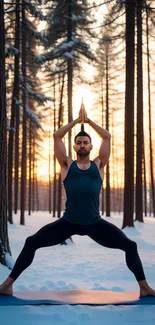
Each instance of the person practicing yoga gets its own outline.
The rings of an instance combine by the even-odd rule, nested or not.
[[[99,211],[99,196],[102,185],[104,174],[104,168],[108,162],[110,154],[110,135],[108,131],[104,129],[88,118],[84,106],[79,111],[79,117],[56,131],[53,135],[54,139],[54,149],[55,155],[61,167],[61,173],[67,197],[65,210],[61,218],[43,227],[33,235],[28,237],[25,242],[24,246],[9,276],[0,286],[0,295],[12,295],[13,291],[13,283],[28,266],[32,263],[36,250],[43,247],[47,247],[59,244],[68,238],[76,234],[82,236],[87,235],[99,244],[105,247],[121,250],[125,252],[126,262],[127,266],[133,273],[140,287],[140,296],[146,296],[151,295],[155,296],[155,291],[151,289],[146,280],[142,264],[137,249],[137,243],[131,240],[117,227],[111,223],[101,218]],[[87,123],[95,130],[102,140],[98,155],[94,160],[90,160],[90,152],[92,149],[91,136],[84,131],[79,132],[75,137],[73,147],[77,155],[77,159],[73,160],[66,155],[66,150],[62,139],[68,131],[69,131],[78,123]]]

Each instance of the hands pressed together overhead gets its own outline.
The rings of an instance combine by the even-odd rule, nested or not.
[[[88,123],[89,121],[87,116],[87,112],[86,112],[84,104],[82,103],[79,113],[79,123],[84,124],[84,123]]]

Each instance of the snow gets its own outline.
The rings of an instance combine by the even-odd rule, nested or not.
[[[26,104],[26,112],[29,117],[30,117],[31,121],[33,121],[36,125],[37,127],[42,129],[42,127],[39,121],[38,122],[38,117]]]
[[[126,265],[124,252],[118,250],[110,249],[100,246],[96,243],[86,236],[73,236],[74,245],[69,240],[67,245],[59,245],[51,247],[39,249],[36,253],[33,263],[20,276],[14,284],[14,291],[25,291],[60,290],[79,288],[97,290],[128,291],[138,291],[139,288],[134,276],[129,270]],[[143,306],[112,306],[114,305],[96,307],[86,306],[67,306],[12,306],[8,307],[0,306],[0,316],[2,323],[11,324],[13,319],[16,325],[43,324],[62,325],[87,325],[116,324],[123,325],[130,324],[134,325],[143,324],[151,325],[155,323],[155,317],[154,306],[145,305]],[[135,221],[135,228],[126,227],[123,231],[127,236],[137,242],[139,253],[143,264],[146,277],[148,282],[151,287],[155,288],[155,219],[152,217],[146,217],[144,224]],[[34,213],[30,216],[26,215],[26,226],[19,225],[19,215],[14,216],[14,224],[9,226],[9,236],[13,259],[15,260],[19,254],[27,237],[35,232],[41,227],[47,223],[55,221],[49,213],[40,211]],[[113,214],[111,218],[102,217],[121,228],[123,215]],[[4,281],[10,272],[5,266],[0,265],[0,282]],[[14,262],[8,255],[10,265]]]
[[[68,42],[63,42],[58,46],[54,49],[53,54],[54,55],[60,53],[61,56],[62,51],[66,51],[64,50],[68,51],[66,50],[71,49],[75,46],[76,41],[75,43],[73,40]]]
[[[72,20],[77,22],[78,21],[82,21],[84,18],[82,16],[78,15],[77,16],[73,14],[72,15]]]
[[[27,85],[26,84],[26,89],[28,93],[29,94],[33,96],[36,100],[43,104],[43,103],[47,101],[52,100],[52,98],[50,97],[45,96],[39,93],[38,93],[32,89]]]
[[[18,49],[11,45],[9,47],[5,48],[5,55],[8,56],[18,55],[18,51],[19,53]]]
[[[46,56],[42,54],[38,55],[37,54],[34,58],[35,62],[39,64],[41,64],[45,62],[46,60]]]

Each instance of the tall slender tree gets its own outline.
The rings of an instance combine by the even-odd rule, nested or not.
[[[111,42],[111,40],[110,36],[106,35],[103,37],[103,41],[105,45],[105,57],[106,63],[105,61],[105,66],[106,72],[105,70],[106,84],[106,126],[105,124],[106,130],[109,130],[109,46]],[[110,217],[110,168],[109,161],[106,167],[106,216]]]
[[[52,197],[51,199],[52,190],[51,185],[52,187],[51,176],[51,129],[49,132],[49,136],[48,134],[49,138],[49,171],[48,169],[49,177],[49,192],[48,203],[49,201],[48,208],[50,215],[52,211],[52,206],[51,202],[52,203],[51,201]]]
[[[6,124],[7,117],[6,112],[6,94],[5,71],[5,36],[4,13],[4,2],[0,0],[0,33],[1,37],[0,42],[0,263],[9,266],[7,261],[8,261],[6,257],[7,253],[11,255],[8,236],[7,217],[7,180],[6,176],[7,164],[7,147]]]
[[[60,96],[59,111],[58,128],[60,128],[63,124],[63,114],[64,116],[63,112],[64,108],[63,99],[64,90],[65,80],[65,73],[63,73],[61,78],[61,76],[59,76],[60,82]],[[58,205],[58,218],[62,217],[61,216],[62,199],[62,183],[61,172],[59,172],[58,187],[58,201],[57,199]]]
[[[26,186],[26,180],[27,160],[27,129],[26,125],[27,121],[26,106],[26,40],[27,42],[25,27],[26,26],[25,9],[24,4],[22,7],[22,77],[23,81],[22,94],[23,114],[22,131],[22,152],[21,171],[21,198],[20,204],[21,208],[20,213],[20,224],[23,225],[25,224],[24,216],[25,206]]]
[[[56,215],[56,194],[57,190],[56,173],[56,160],[54,152],[53,154],[53,175],[54,173],[53,182],[53,217],[57,216]],[[57,131],[56,130],[56,89],[55,76],[53,82],[53,87],[54,101],[53,106],[54,104],[54,112],[53,123],[54,121],[53,125],[54,126],[53,128],[53,132]]]
[[[32,122],[30,119],[29,124],[29,193],[28,208],[28,212],[30,216],[31,214],[31,204],[32,188]]]
[[[144,191],[144,211],[146,217],[147,215],[147,189],[146,174],[146,163],[145,154],[144,139],[144,134],[143,137],[143,151],[142,155],[143,153],[142,160],[142,173],[143,177]]]
[[[126,82],[125,105],[125,169],[124,200],[124,215],[123,224],[122,228],[129,226],[134,226],[133,220],[134,204],[134,67],[135,47],[134,49],[135,44],[134,40],[135,34],[135,0],[126,0],[126,49]]]
[[[73,85],[73,67],[72,58],[69,57],[67,62],[67,66],[68,84],[68,123],[70,123],[73,119],[72,111],[72,107]],[[68,43],[72,41],[73,28],[72,17],[72,6],[73,2],[71,0],[67,0],[68,14],[68,22],[67,39]],[[71,129],[68,133],[68,147],[69,157],[72,158],[72,131]],[[71,52],[71,49],[68,50]]]
[[[136,214],[135,219],[141,222],[143,222],[143,193],[142,188],[143,190],[142,177],[142,168],[143,146],[143,142],[144,144],[143,135],[144,137],[143,128],[143,60],[142,39],[142,8],[143,0],[137,0],[136,5],[137,30],[137,53],[136,51],[137,57],[137,136],[136,157]]]
[[[14,58],[14,77],[13,88],[12,101],[11,110],[10,129],[8,143],[8,219],[10,223],[13,223],[12,210],[12,200],[13,196],[12,192],[13,182],[13,158],[14,150],[13,151],[14,145],[15,123],[15,119],[16,117],[16,121],[17,125],[16,126],[18,130],[19,126],[19,122],[18,119],[19,113],[18,108],[17,101],[19,101],[19,61],[20,55],[19,57],[20,39],[20,0],[17,0],[16,3],[15,16],[16,14],[15,23],[15,47],[17,51],[17,53]],[[17,154],[18,152],[18,147],[17,147],[19,139],[16,138],[16,148],[15,157],[16,159],[14,161],[16,161],[15,168],[15,177],[16,181],[15,192],[17,196],[18,190],[18,161],[19,159]],[[17,197],[15,197],[16,207],[17,210],[17,200],[16,202]],[[19,131],[17,135],[19,136]],[[17,113],[16,111],[17,108]]]
[[[148,8],[146,8],[146,26],[147,48],[147,65],[148,83],[148,98],[149,116],[149,140],[150,158],[150,169],[151,187],[152,198],[153,212],[155,218],[155,187],[154,178],[153,159],[153,150],[152,131],[152,115],[151,108],[152,110],[151,99],[151,89],[150,70],[150,55],[149,36],[149,31],[148,12]]]

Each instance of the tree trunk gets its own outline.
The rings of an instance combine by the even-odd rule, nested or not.
[[[142,161],[143,167],[143,176],[144,192],[144,211],[146,217],[147,215],[147,189],[146,174],[146,165],[145,154],[144,139],[144,133],[143,136],[143,157]]]
[[[106,58],[106,130],[109,130],[109,82],[108,78],[109,78],[108,74],[109,69],[108,64],[108,51],[107,49]],[[106,216],[110,217],[110,168],[109,163],[108,161],[106,168]]]
[[[6,125],[7,118],[6,111],[6,95],[5,72],[5,38],[4,15],[4,2],[0,0],[0,33],[1,37],[0,56],[0,263],[9,267],[6,256],[6,254],[11,254],[9,243],[8,235],[7,218],[7,179],[6,175],[7,165],[7,148]]]
[[[152,126],[151,119],[152,121],[151,106],[151,91],[150,74],[150,61],[149,44],[149,33],[148,16],[148,8],[146,11],[146,18],[147,36],[147,60],[148,78],[148,95],[149,113],[149,139],[150,157],[150,168],[151,186],[152,198],[153,214],[155,218],[155,193],[154,178],[153,161],[153,154],[152,137]]]
[[[70,57],[68,60],[68,123],[69,123],[73,120],[72,111],[72,85],[73,71],[72,60]],[[68,0],[68,32],[67,39],[69,43],[72,39],[72,17],[71,6],[71,2],[72,1]],[[68,153],[70,158],[72,158],[72,131],[71,129],[68,133]]]
[[[22,152],[21,171],[21,205],[20,224],[23,225],[25,224],[24,216],[25,210],[25,206],[26,186],[26,151],[27,153],[26,146],[26,133],[27,135],[26,128],[26,120],[27,122],[26,113],[26,66],[26,46],[25,23],[25,9],[23,5],[22,7],[22,75],[23,79],[22,84],[23,85],[22,90],[22,94],[23,114],[23,122],[22,129],[23,127],[22,138]]]
[[[16,4],[16,48],[18,49],[18,53],[17,60],[18,60],[17,65],[17,71],[15,67],[15,73],[19,74],[18,75],[18,77],[16,81],[16,98],[17,102],[16,106],[15,123],[15,145],[14,164],[15,169],[14,186],[14,213],[17,214],[18,205],[19,187],[19,128],[20,120],[19,107],[20,89],[19,76],[21,72],[20,67],[20,56],[21,50],[20,52],[21,43],[20,39],[21,31],[20,17],[21,13],[21,2],[22,1],[18,0]]]
[[[35,185],[36,189],[36,211],[39,211],[39,193],[38,182],[37,167],[37,159],[36,161],[36,172],[35,183],[36,187]]]
[[[31,215],[31,204],[32,188],[32,172],[31,168],[32,164],[32,123],[30,119],[29,124],[29,192],[28,207],[28,214]]]
[[[112,176],[113,182],[113,187],[112,185],[113,190],[112,203],[113,203],[112,210],[113,211],[115,211],[116,194],[116,186],[115,179],[116,175],[115,170],[116,163],[115,154],[115,140],[114,125],[114,112],[112,112],[112,160],[113,170],[112,168],[113,172]]]
[[[32,210],[34,213],[35,207],[35,161],[36,157],[35,152],[35,135],[33,132],[33,155],[32,170],[32,178],[33,176],[32,183]]]
[[[59,113],[58,128],[60,128],[63,124],[63,101],[64,85],[65,75],[63,72],[62,79],[62,83],[61,85],[61,80],[59,80],[61,86],[60,89],[60,100]],[[59,219],[61,216],[62,199],[62,186],[61,173],[60,171],[58,182],[58,213],[57,215]]]
[[[58,206],[57,217],[60,218],[61,217],[61,213],[62,201],[62,184],[61,173],[59,173],[58,184]]]
[[[133,219],[134,195],[134,52],[135,54],[134,45],[135,19],[135,4],[134,0],[127,0],[126,3],[126,82],[125,105],[125,173],[124,178],[125,176],[124,193],[124,215],[122,228],[129,226],[134,226]]]
[[[48,195],[49,193],[48,198],[48,203],[49,201],[48,205],[49,213],[51,214],[52,209],[51,204],[51,191],[52,193],[51,188],[51,131],[49,131],[49,185],[48,187],[49,189],[48,193],[49,191]]]
[[[102,111],[101,109],[102,117],[102,129],[104,125],[103,117],[104,109],[103,89],[103,77],[101,74],[101,105]],[[102,183],[101,198],[101,207],[102,215],[104,215],[104,186]]]
[[[53,184],[53,217],[57,216],[56,215],[56,193],[57,189],[56,174],[56,161],[55,154],[53,154],[53,171],[54,175]],[[55,86],[56,88],[55,82],[55,78],[54,81],[53,89],[54,97],[54,130],[53,130],[55,133],[56,129],[56,108],[55,101],[56,103],[55,90]]]
[[[142,182],[142,167],[143,145],[143,135],[144,137],[143,130],[143,71],[143,65],[142,54],[143,56],[142,49],[142,4],[143,0],[137,0],[136,12],[137,16],[137,143],[136,150],[137,148],[136,163],[136,213],[135,220],[137,220],[141,222],[143,222],[143,194],[142,187],[143,189]]]
[[[15,102],[20,99],[19,98],[19,51],[18,53],[15,57],[14,62],[14,76],[13,91],[12,98],[11,113],[10,128],[9,132],[8,149],[8,219],[11,224],[13,223],[12,210],[12,193],[13,173],[13,161],[14,147],[13,149],[14,143],[14,133],[15,125],[16,107],[18,107],[18,103]],[[16,14],[15,35],[15,48],[19,49],[20,30],[19,26],[20,16],[20,0],[17,0],[16,5]]]

